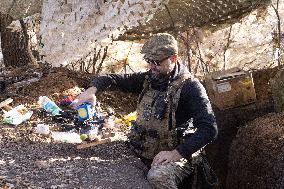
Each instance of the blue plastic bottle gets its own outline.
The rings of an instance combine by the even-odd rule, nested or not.
[[[45,96],[40,96],[39,99],[39,103],[43,109],[44,109],[48,112],[55,116],[56,115],[60,115],[60,112],[61,110],[52,100]]]

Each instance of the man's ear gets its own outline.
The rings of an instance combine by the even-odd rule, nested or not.
[[[176,53],[175,55],[171,56],[171,61],[175,63],[176,63],[178,56]]]

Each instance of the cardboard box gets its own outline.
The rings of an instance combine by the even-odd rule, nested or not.
[[[205,83],[207,90],[208,95],[211,102],[213,104],[221,110],[240,106],[245,105],[252,103],[256,101],[256,95],[253,81],[252,74],[244,71],[237,68],[235,68],[225,71],[213,72],[205,76]]]

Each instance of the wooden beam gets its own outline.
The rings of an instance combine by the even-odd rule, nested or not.
[[[79,149],[83,149],[98,145],[108,143],[112,141],[112,139],[110,138],[105,138],[107,139],[103,139],[96,141],[88,143],[86,143],[78,145],[77,146],[76,148]]]

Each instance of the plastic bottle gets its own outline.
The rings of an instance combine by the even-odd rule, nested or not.
[[[52,114],[53,116],[58,115],[60,115],[60,112],[61,110],[52,100],[45,96],[41,96],[40,95],[39,100],[38,102],[40,106],[48,112]]]
[[[96,116],[96,112],[91,103],[85,103],[81,105],[76,108],[78,112],[79,118],[80,121],[84,121],[89,119],[95,116]]]
[[[98,138],[99,131],[98,127],[94,127],[93,129],[89,130],[88,135],[88,137],[91,141],[97,138]]]
[[[73,143],[81,143],[82,141],[79,134],[78,133],[62,132],[52,132],[52,138],[55,139],[53,140],[58,142]]]
[[[105,120],[104,127],[107,128],[114,128],[115,126],[115,120],[114,122],[115,117],[113,116],[111,116],[106,119]]]

